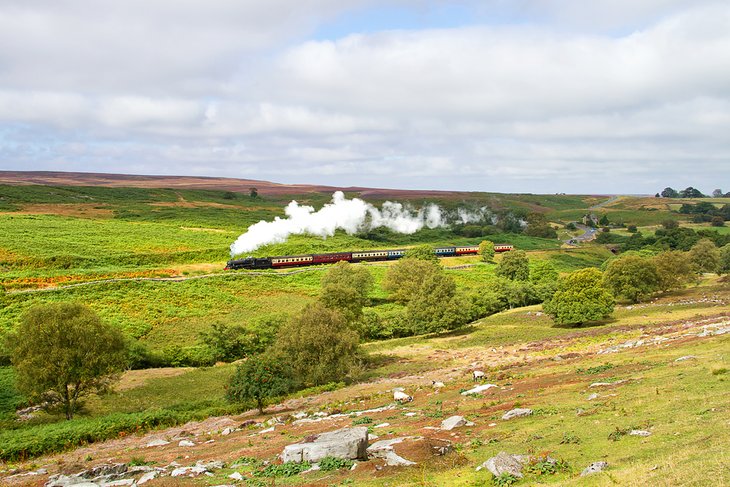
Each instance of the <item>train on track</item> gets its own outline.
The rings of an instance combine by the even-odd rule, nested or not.
[[[393,250],[377,250],[315,254],[287,256],[264,257],[260,258],[254,257],[248,257],[241,259],[236,259],[228,261],[225,269],[263,269],[308,266],[335,263],[340,261],[355,262],[384,261],[400,259],[405,255],[406,249],[395,249]],[[457,246],[453,247],[438,247],[433,250],[437,257],[445,257],[474,254],[478,253],[479,246]],[[494,245],[495,252],[504,252],[512,250],[514,246],[507,244]]]

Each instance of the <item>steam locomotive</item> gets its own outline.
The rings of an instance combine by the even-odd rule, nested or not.
[[[406,251],[405,249],[396,249],[394,250],[377,250],[320,254],[313,254],[289,256],[263,257],[264,258],[249,257],[227,261],[226,269],[262,269],[307,266],[334,263],[341,261],[353,262],[374,261],[383,261],[399,259],[403,257]],[[479,246],[460,246],[456,247],[439,247],[433,250],[437,257],[445,257],[474,254],[478,253]],[[512,250],[514,246],[507,244],[494,245],[495,252],[504,252]]]

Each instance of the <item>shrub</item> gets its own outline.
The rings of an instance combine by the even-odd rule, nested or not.
[[[602,285],[602,273],[596,268],[587,268],[570,273],[560,278],[557,285],[557,291],[551,299],[543,304],[543,309],[558,324],[578,324],[588,321],[598,320],[607,317],[613,312],[614,302],[613,294]]]
[[[291,367],[275,357],[263,355],[251,357],[237,367],[236,371],[230,381],[227,390],[227,397],[230,401],[239,402],[253,401],[261,414],[263,414],[264,407],[274,398],[284,395],[292,389],[294,385]]]

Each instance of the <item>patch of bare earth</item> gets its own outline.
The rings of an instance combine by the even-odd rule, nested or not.
[[[6,214],[19,215],[41,215],[39,214],[66,216],[79,218],[100,219],[113,218],[113,210],[93,203],[79,203],[77,204],[28,204],[23,206],[19,211],[9,212],[5,212]]]

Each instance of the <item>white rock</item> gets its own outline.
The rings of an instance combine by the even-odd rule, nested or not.
[[[267,433],[274,432],[275,428],[273,425],[272,427],[265,429],[259,432],[259,434],[263,434]]]
[[[688,356],[683,356],[676,359],[675,362],[685,361],[688,360],[697,359],[697,357],[693,355],[686,355]]]
[[[156,439],[151,441],[145,446],[150,447],[156,447],[168,445],[171,442],[161,439]]]
[[[582,471],[581,476],[584,476],[593,474],[598,473],[602,471],[608,467],[608,463],[604,461],[598,461],[600,462],[595,462],[591,464]]]
[[[592,393],[592,394],[588,396],[587,400],[589,401],[597,399],[600,396],[596,393]]]
[[[230,478],[234,480],[240,481],[244,478],[241,473],[237,472],[234,472],[234,473],[228,476]]]
[[[120,480],[109,481],[105,481],[101,483],[102,487],[121,487],[134,485],[135,483],[134,479],[118,479]]]
[[[195,443],[189,440],[181,440],[178,444],[178,446],[183,447],[194,447],[195,445]]]
[[[142,485],[154,479],[159,475],[159,471],[151,471],[146,473],[137,481],[137,485]]]
[[[281,454],[282,462],[294,461],[300,463],[304,461],[316,462],[327,456],[346,459],[366,459],[366,452],[368,441],[368,434],[367,427],[352,427],[319,434],[314,441],[306,443],[299,443],[286,446]]]
[[[302,419],[307,417],[309,413],[305,412],[298,412],[294,414],[293,413],[293,418],[298,419]]]
[[[523,408],[516,408],[505,413],[502,417],[503,420],[509,420],[515,418],[523,417],[528,416],[533,414],[533,411],[531,409]]]
[[[492,423],[488,424],[488,427],[493,427],[497,426],[497,423]]]
[[[232,428],[228,427],[221,432],[221,435],[225,436],[229,435],[234,431]]]
[[[468,421],[462,416],[452,416],[442,421],[441,426],[441,430],[451,430],[455,428],[466,426],[472,426],[475,424]]]
[[[497,385],[491,384],[483,384],[485,385],[480,385],[473,388],[469,390],[462,392],[461,395],[464,395],[477,394],[492,388],[498,387]]]
[[[644,430],[631,430],[629,433],[629,435],[636,436],[647,437],[651,435],[651,432]]]
[[[390,426],[390,423],[386,422],[373,426],[373,428],[382,428]]]
[[[626,382],[626,380],[618,380],[620,381],[610,382],[598,382],[590,384],[590,388],[602,387],[606,387],[615,385],[620,384]]]
[[[404,414],[404,416],[411,417],[413,417],[417,415],[417,413],[415,412],[408,412]]]
[[[416,463],[408,460],[398,455],[394,450],[393,445],[403,442],[404,440],[411,439],[411,437],[403,437],[380,441],[373,443],[367,450],[368,457],[384,459],[387,466],[406,466],[415,465]]]
[[[432,387],[437,389],[445,387],[445,385],[443,382],[437,381],[432,381]]]

